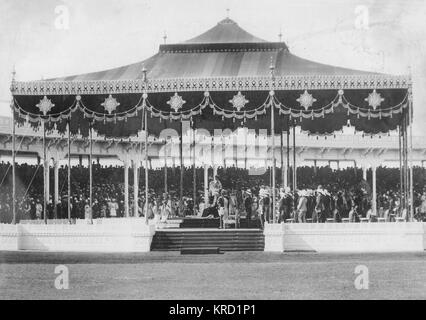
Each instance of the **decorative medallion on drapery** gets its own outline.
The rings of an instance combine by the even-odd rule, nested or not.
[[[303,94],[301,94],[299,98],[295,101],[298,101],[302,107],[304,107],[305,110],[308,110],[311,106],[312,108],[313,103],[317,101],[315,98],[313,98],[312,94],[309,94],[306,89]]]
[[[174,112],[178,112],[186,102],[182,97],[175,92],[175,93],[170,99],[167,103],[174,111]]]
[[[108,113],[109,114],[110,114],[115,111],[120,104],[121,103],[118,103],[116,99],[111,96],[113,95],[110,94],[101,105],[103,106]]]
[[[51,109],[56,105],[52,103],[50,99],[47,98],[47,96],[42,97],[44,98],[35,106],[39,109],[39,111],[43,113],[44,117],[45,116],[51,111]]]
[[[249,101],[244,97],[246,96],[242,95],[240,91],[236,94],[238,95],[234,95],[232,99],[228,101],[232,104],[233,108],[237,110],[237,111],[241,111],[241,109],[245,107],[245,106]]]
[[[375,110],[379,107],[384,100],[379,93],[376,92],[376,89],[374,89],[372,93],[370,93],[368,97],[364,100],[368,102],[369,106],[370,106]]]

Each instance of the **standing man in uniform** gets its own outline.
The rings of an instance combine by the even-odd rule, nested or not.
[[[213,204],[216,204],[218,198],[221,193],[222,187],[222,185],[219,179],[219,177],[220,176],[216,175],[213,181],[210,182],[209,187],[209,193],[212,198],[213,196]]]

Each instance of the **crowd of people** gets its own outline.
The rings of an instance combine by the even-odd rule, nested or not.
[[[365,219],[372,221],[382,218],[388,221],[404,215],[399,190],[399,169],[382,167],[377,169],[377,213],[371,207],[371,189],[368,183],[362,179],[362,170],[354,168],[334,170],[329,167],[297,167],[297,192],[281,185],[281,171],[277,171],[276,207],[272,208],[271,172],[268,168],[262,175],[253,175],[247,170],[235,167],[221,168],[217,169],[217,176],[209,181],[209,199],[204,199],[203,182],[203,168],[196,168],[196,198],[193,197],[193,170],[185,167],[183,183],[183,198],[180,202],[180,168],[167,168],[167,176],[162,168],[149,170],[149,189],[148,210],[145,214],[144,170],[140,170],[138,206],[133,203],[133,174],[129,174],[129,215],[134,216],[136,206],[138,216],[146,216],[155,219],[166,219],[177,216],[220,217],[224,223],[230,219],[245,217],[248,221],[256,219],[263,223],[274,219],[278,222],[323,222],[330,220],[338,222],[343,220],[358,221]],[[76,219],[108,217],[122,217],[126,215],[124,195],[124,167],[93,164],[93,172],[92,209],[89,204],[89,179],[88,168],[80,165],[71,168],[71,218]],[[44,211],[43,190],[43,168],[37,165],[20,164],[16,168],[16,204],[18,220],[42,219]],[[53,197],[53,168],[50,174],[50,194],[46,209],[48,219],[67,219],[68,215],[67,167],[61,167],[59,171],[59,200],[55,207]],[[12,180],[10,163],[1,162],[0,167],[0,223],[10,223],[12,219]],[[426,193],[424,187],[426,180],[426,170],[417,166],[414,170],[414,205],[417,219],[423,219],[426,214]],[[167,180],[167,192],[165,186]]]

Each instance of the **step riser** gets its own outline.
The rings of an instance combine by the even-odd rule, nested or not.
[[[186,232],[162,230],[157,232],[154,237],[151,248],[154,251],[179,251],[188,248],[198,248],[219,247],[221,251],[264,251],[264,237],[262,231],[255,231],[249,230],[243,231],[236,229],[238,230],[220,231],[202,231]]]

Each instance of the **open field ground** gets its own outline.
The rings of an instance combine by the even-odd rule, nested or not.
[[[426,299],[426,253],[360,254],[338,254],[292,253],[279,254],[259,252],[229,252],[218,255],[181,255],[176,252],[155,252],[139,254],[47,253],[35,252],[0,252],[0,299]],[[55,268],[59,265],[66,265],[69,271],[69,290],[59,290],[55,288]],[[356,278],[355,269],[359,265],[365,265],[368,269],[369,286],[367,290],[356,290],[354,283]]]

